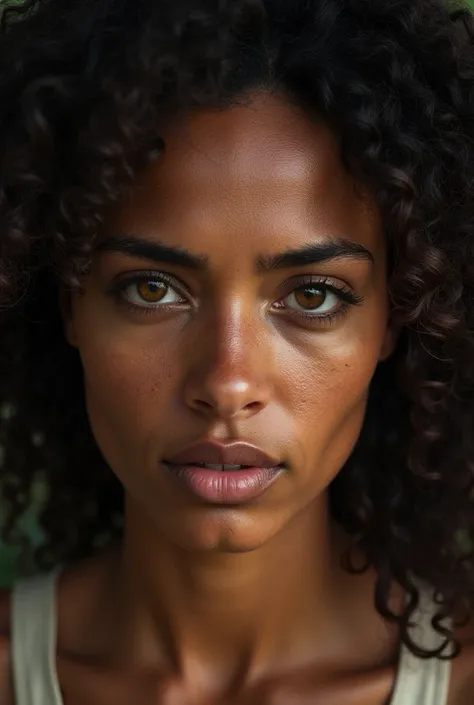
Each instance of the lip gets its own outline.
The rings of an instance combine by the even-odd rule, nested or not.
[[[285,470],[284,465],[276,458],[271,456],[252,444],[241,442],[222,444],[215,442],[199,442],[178,453],[163,462],[163,466],[177,483],[205,502],[213,504],[235,505],[247,503],[263,494]],[[238,470],[228,470],[224,471],[197,466],[202,463],[220,465],[243,465],[248,467]]]
[[[211,464],[234,465],[245,465],[250,467],[273,468],[282,464],[280,460],[267,454],[256,446],[247,442],[237,441],[225,444],[213,441],[201,441],[190,446],[173,456],[166,459],[166,463],[184,466],[202,463]]]

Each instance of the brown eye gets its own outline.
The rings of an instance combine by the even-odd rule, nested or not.
[[[142,276],[137,276],[127,284],[120,288],[119,295],[122,300],[138,308],[147,309],[158,309],[167,305],[177,305],[185,303],[185,298],[174,285],[165,278],[144,275]]]
[[[159,303],[166,295],[170,287],[166,282],[149,280],[148,280],[137,283],[136,287],[137,293],[144,302],[149,303]]]
[[[301,312],[313,314],[315,318],[332,314],[341,307],[341,295],[327,285],[316,283],[298,287],[282,301],[285,307]]]
[[[356,295],[345,283],[307,280],[295,288],[284,298],[273,305],[278,310],[290,310],[307,320],[311,320],[315,323],[332,321],[337,315],[346,313],[350,306],[357,306],[363,302],[363,297]]]
[[[296,303],[304,309],[309,310],[319,309],[325,303],[328,293],[327,289],[319,286],[308,286],[303,288],[297,289],[294,293],[294,299]]]

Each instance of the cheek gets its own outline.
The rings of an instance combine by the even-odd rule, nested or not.
[[[295,355],[294,347],[282,362],[281,367],[286,373],[286,385],[291,397],[291,406],[299,416],[307,417],[309,412],[319,417],[325,416],[329,419],[334,415],[338,416],[350,408],[352,402],[356,402],[365,394],[378,363],[381,343],[376,335],[371,337],[341,330],[339,334],[324,333],[299,349]]]
[[[297,442],[297,463],[309,473],[317,466],[318,482],[330,481],[347,460],[358,438],[364,419],[369,386],[378,363],[382,339],[377,332],[369,336],[366,332],[358,334],[341,330],[340,334],[330,332],[319,337],[317,343],[300,350],[297,358],[288,356],[285,365],[287,371],[285,404],[291,411],[288,417],[291,422],[292,433]]]
[[[139,442],[143,442],[163,424],[174,402],[174,392],[178,383],[177,379],[179,372],[176,353],[171,345],[163,345],[156,335],[150,336],[154,327],[127,327],[126,334],[122,326],[117,326],[94,313],[86,305],[77,309],[78,345],[84,371],[86,401],[92,428],[103,450],[120,447],[121,452]]]

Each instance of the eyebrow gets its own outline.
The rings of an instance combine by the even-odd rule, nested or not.
[[[151,241],[138,236],[125,236],[111,237],[99,243],[95,249],[98,252],[114,252],[123,253],[132,257],[150,260],[159,263],[167,263],[177,265],[191,270],[202,271],[206,269],[208,262],[208,258],[203,255],[196,255],[181,247],[165,245],[164,243],[156,241]]]
[[[331,260],[344,258],[364,260],[374,264],[374,258],[371,252],[360,244],[344,238],[334,238],[321,243],[309,243],[301,248],[289,250],[275,255],[261,255],[257,258],[256,265],[257,272],[261,273],[304,266],[326,262]],[[95,252],[118,252],[137,258],[150,260],[155,262],[172,264],[195,271],[206,271],[210,259],[206,256],[192,253],[184,248],[168,245],[158,241],[151,241],[135,235],[125,236],[111,237],[99,243],[95,248]]]
[[[310,264],[316,264],[340,258],[359,259],[365,260],[373,264],[374,258],[371,252],[366,248],[360,244],[344,238],[334,238],[321,243],[309,243],[301,248],[286,251],[280,254],[268,256],[262,254],[257,261],[257,270],[261,272],[306,266]]]

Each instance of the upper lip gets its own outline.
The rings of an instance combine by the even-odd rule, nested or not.
[[[257,447],[247,442],[234,442],[225,444],[213,441],[201,441],[187,447],[173,456],[166,459],[166,462],[176,465],[198,464],[245,465],[251,467],[259,467],[270,468],[275,467],[281,464],[279,460],[269,455]]]

